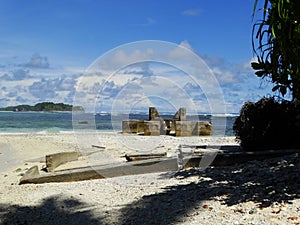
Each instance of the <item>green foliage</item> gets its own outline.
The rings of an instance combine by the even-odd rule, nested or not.
[[[258,77],[265,78],[269,78],[274,85],[273,91],[279,91],[284,96],[288,90],[291,92],[294,100],[300,100],[300,0],[265,0],[262,12],[262,19],[257,20],[253,27],[252,33],[253,39],[252,43],[254,52],[257,57],[258,62],[252,63],[252,68],[257,71],[255,73]],[[255,0],[253,17],[254,17],[257,7],[258,0]]]
[[[34,110],[32,111],[72,111],[72,105],[65,104],[61,103],[45,102],[41,103],[39,103],[34,106],[33,107]]]
[[[300,114],[300,107],[294,102],[284,100],[281,102],[276,101],[275,98],[264,98],[255,103],[246,102],[242,108],[239,116],[235,122],[233,128],[237,137],[241,142],[241,146],[246,150],[256,151],[264,149],[283,149],[300,147],[300,141],[299,137],[300,131],[298,124],[300,119],[296,117]]]
[[[258,61],[251,64],[257,76],[264,79],[269,79],[274,85],[272,91],[278,92],[284,97],[288,91],[292,94],[293,101],[282,100],[281,102],[277,101],[273,98],[264,98],[255,103],[246,102],[241,110],[240,115],[236,120],[233,128],[244,149],[252,151],[266,149],[281,149],[300,147],[300,141],[299,137],[300,131],[300,0],[263,0],[263,8],[260,10],[262,18],[256,21],[252,30],[252,44],[254,52]],[[255,15],[259,0],[255,0],[253,18]]]
[[[45,102],[41,102],[43,103],[38,103],[33,106],[27,105],[10,106],[5,108],[0,108],[1,111],[43,111],[47,112],[56,111],[72,111],[73,109],[77,111],[83,111],[83,108],[79,106],[74,106],[67,104],[61,103]]]

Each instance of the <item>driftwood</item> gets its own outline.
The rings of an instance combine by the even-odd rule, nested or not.
[[[67,182],[85,180],[94,179],[98,179],[130,175],[144,174],[148,173],[161,172],[176,171],[181,168],[178,163],[178,159],[175,157],[167,157],[163,158],[148,159],[141,161],[136,161],[121,163],[117,165],[113,165],[97,166],[82,168],[70,169],[61,171],[42,174],[39,174],[38,167],[36,166],[29,169],[20,180],[20,184],[35,183],[60,182]],[[210,166],[226,166],[253,160],[262,160],[274,157],[280,157],[291,154],[300,153],[300,149],[292,149],[288,150],[272,150],[260,152],[246,152],[236,151],[220,153],[216,152],[212,155],[215,157]],[[183,158],[182,161],[183,169],[192,168],[198,168],[201,164],[201,160],[207,156],[206,154],[198,154],[196,155],[190,155]],[[213,153],[211,150],[208,154]]]
[[[127,161],[136,161],[150,159],[157,158],[161,158],[166,156],[167,155],[166,151],[165,153],[151,154],[133,154],[131,155],[127,154],[123,157],[125,157]]]
[[[105,149],[107,147],[104,146],[92,145],[93,148]]]

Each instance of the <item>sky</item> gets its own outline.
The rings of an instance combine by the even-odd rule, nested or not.
[[[255,101],[271,93],[268,83],[257,78],[250,66],[253,56],[251,41],[253,0],[230,1],[178,0],[151,1],[141,0],[26,0],[0,0],[0,107],[22,104],[33,104],[43,101],[63,102],[70,104],[84,104],[90,101],[86,107],[97,111],[124,110],[140,110],[152,105],[166,111],[180,106],[189,108],[189,104],[199,112],[224,112],[211,105],[223,101],[226,113],[238,113],[245,101]],[[193,53],[200,59],[194,59]],[[192,60],[197,66],[191,64]],[[187,71],[180,69],[185,67]]]

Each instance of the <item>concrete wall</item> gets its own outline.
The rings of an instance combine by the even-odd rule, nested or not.
[[[159,121],[144,121],[144,135],[147,136],[158,136],[162,133],[160,133],[161,127],[161,122]]]
[[[144,121],[142,120],[123,120],[122,123],[122,132],[126,134],[126,133],[129,134],[136,133],[140,133],[144,132]]]
[[[163,120],[160,116],[156,108],[151,106],[149,109],[149,121],[139,120],[122,120],[122,130],[124,134],[132,134],[143,133],[147,136],[153,136],[169,134],[175,131],[175,136],[193,136],[212,135],[212,126],[210,122],[202,121],[186,121],[186,108],[180,108],[176,113],[172,119]]]
[[[176,121],[175,124],[175,136],[194,136],[207,135],[211,135],[212,133],[212,127],[210,123],[209,122],[201,121]]]

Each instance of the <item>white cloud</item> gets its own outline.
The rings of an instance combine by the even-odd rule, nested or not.
[[[30,70],[18,69],[14,69],[16,70],[6,72],[1,76],[0,77],[1,80],[12,81],[18,81],[30,78],[31,77],[29,71]]]
[[[129,49],[130,52],[125,52],[123,49],[115,51],[112,53],[107,54],[102,57],[101,61],[97,61],[96,64],[92,65],[93,66],[87,70],[92,73],[94,69],[97,72],[107,73],[109,71],[116,72],[117,70],[122,68],[122,67],[130,65],[136,62],[137,63],[142,62],[140,61],[146,60],[154,55],[153,49],[149,48],[148,47],[145,51],[138,49],[131,50]]]
[[[222,86],[222,84],[231,83],[235,83],[237,82],[236,75],[233,71],[222,71],[221,68],[216,67],[211,69],[213,70],[212,71],[217,78],[218,80],[221,84]]]
[[[167,57],[177,60],[181,60],[186,59],[184,60],[189,60],[190,56],[190,52],[185,50],[186,49],[190,50],[190,51],[194,52],[193,48],[192,47],[187,40],[183,41],[175,48],[168,52]]]
[[[250,61],[237,64],[230,63],[222,58],[202,55],[203,62],[194,60],[195,52],[189,41],[182,41],[179,45],[164,49],[162,48],[157,49],[149,45],[138,48],[123,48],[115,50],[107,54],[100,61],[93,64],[83,76],[78,75],[84,70],[80,69],[55,70],[50,68],[45,70],[48,61],[38,61],[43,57],[36,55],[30,61],[33,67],[29,70],[19,64],[9,70],[5,67],[0,73],[1,84],[0,101],[1,106],[34,103],[38,101],[56,101],[72,103],[75,95],[77,103],[85,104],[90,110],[109,111],[112,107],[123,109],[130,107],[147,109],[151,104],[160,107],[160,111],[166,111],[172,108],[186,107],[191,109],[195,108],[202,112],[209,112],[208,98],[214,98],[219,103],[220,93],[215,91],[216,83],[220,85],[225,99],[225,103],[229,112],[238,112],[243,102],[247,99],[253,101],[264,95],[267,91],[259,87],[260,80],[254,74],[250,66]],[[150,61],[157,58],[159,62]],[[189,76],[194,73],[195,77]]]
[[[47,57],[43,57],[41,56],[37,53],[35,54],[33,54],[29,61],[29,62],[21,64],[21,66],[30,68],[34,68],[45,69],[49,68],[50,64],[49,65],[48,59]]]
[[[135,48],[130,45],[121,47],[120,49],[116,49],[104,56],[94,63],[88,70],[88,75],[79,79],[81,83],[77,87],[77,92],[86,92],[85,98],[91,99],[94,93],[94,98],[99,97],[99,105],[103,107],[101,111],[107,111],[111,106],[112,102],[117,100],[116,98],[122,99],[118,105],[120,108],[125,101],[129,105],[129,99],[132,98],[132,102],[136,102],[138,98],[146,98],[149,96],[154,96],[167,102],[178,107],[196,108],[202,111],[210,111],[206,104],[198,105],[194,102],[205,102],[205,99],[200,99],[201,95],[204,91],[207,97],[215,99],[221,107],[221,95],[220,88],[215,78],[204,62],[197,57],[188,41],[184,41],[177,45],[171,45],[164,43],[157,46],[151,42],[143,43]],[[95,102],[87,101],[83,98],[78,98],[79,103],[75,105],[85,104],[87,108],[91,109],[95,108]],[[184,87],[188,82],[200,88],[190,90]],[[92,88],[96,81],[101,84],[98,92]],[[90,75],[98,73],[93,77]]]

